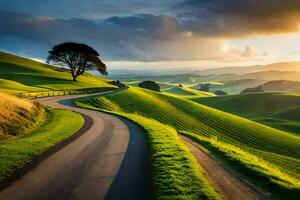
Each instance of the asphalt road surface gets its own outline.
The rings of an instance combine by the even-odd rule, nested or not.
[[[142,129],[130,121],[119,117],[97,111],[90,110],[77,107],[72,103],[75,99],[85,97],[90,95],[75,95],[71,96],[64,96],[43,98],[36,100],[43,104],[56,108],[72,110],[82,114],[86,116],[85,128],[78,131],[84,131],[77,138],[46,158],[31,170],[0,192],[0,200],[53,200],[70,199],[74,200],[87,199],[132,199],[150,199],[150,162],[149,145],[147,141],[146,135]]]

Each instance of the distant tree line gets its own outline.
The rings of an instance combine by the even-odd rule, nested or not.
[[[261,87],[263,86],[260,86],[252,88],[247,88],[242,91],[241,90],[241,94],[248,93],[253,93],[264,92],[263,88]]]

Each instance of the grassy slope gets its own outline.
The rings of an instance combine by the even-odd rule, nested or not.
[[[215,94],[208,92],[200,91],[196,89],[192,88],[195,85],[193,84],[186,84],[182,87],[179,87],[179,85],[165,82],[157,82],[159,85],[162,93],[175,96],[190,99],[188,98],[205,97],[209,97],[216,96]],[[138,87],[138,83],[140,82],[126,82],[126,84]]]
[[[146,131],[150,142],[152,159],[154,194],[154,199],[217,199],[221,199],[209,184],[204,175],[202,170],[195,159],[184,144],[180,140],[175,129],[169,126],[162,124],[155,120],[147,118],[137,114],[132,114],[120,111],[116,106],[115,109],[107,110],[100,107],[89,104],[89,100],[85,100],[76,103],[80,106],[92,109],[108,111],[125,117],[132,120],[142,126]],[[108,106],[114,106],[113,104]]]
[[[44,107],[40,105],[29,100],[25,99],[18,98],[14,96],[2,93],[0,93],[0,125],[1,123],[0,130],[0,141],[12,136],[16,136],[20,134],[25,134],[31,131],[42,123],[45,117]]]
[[[300,133],[300,119],[299,115],[300,107],[300,94],[270,93],[256,93],[254,94],[246,94],[220,97],[203,99],[204,98],[195,98],[191,100],[201,103],[209,106],[215,108],[244,117],[257,121],[272,127],[291,132],[296,133]]]
[[[171,95],[180,97],[187,98],[203,97],[210,97],[215,96],[214,94],[209,92],[205,92],[197,90],[191,88],[185,87],[174,86],[174,87],[167,89],[163,90],[163,93]]]
[[[279,80],[278,80],[274,80],[276,81],[272,81],[262,84],[261,86],[264,91],[273,92],[293,92],[297,93],[300,92],[300,82],[298,81]]]
[[[10,139],[0,145],[0,179],[2,179],[10,174],[15,172],[19,168],[30,162],[32,159],[59,142],[67,138],[73,134],[82,127],[84,121],[83,117],[79,114],[70,111],[53,109],[48,109],[48,116],[44,123],[38,128],[36,130],[29,134],[14,138],[13,140]],[[66,120],[69,123],[65,123]]]
[[[0,91],[10,93],[15,93],[31,91],[38,91],[50,89],[56,89],[60,90],[65,89],[74,89],[98,87],[106,87],[110,88],[115,87],[109,84],[109,80],[101,78],[95,76],[90,74],[86,74],[80,77],[79,78],[78,82],[73,82],[69,73],[61,70],[59,72],[57,68],[53,67],[31,60],[20,57],[2,52],[0,52]]]
[[[85,100],[84,103],[110,111],[132,113],[138,114],[149,118],[153,118],[165,124],[172,126],[180,131],[188,131],[206,137],[216,136],[220,141],[228,143],[260,157],[274,165],[282,168],[283,172],[299,178],[300,168],[300,138],[291,134],[268,127],[255,122],[202,105],[183,99],[164,95],[146,90],[135,88],[129,88],[128,90],[120,93],[98,98],[94,98],[89,100]]]

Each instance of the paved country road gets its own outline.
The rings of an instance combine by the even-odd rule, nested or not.
[[[149,145],[147,141],[146,135],[141,128],[128,120],[100,112],[76,107],[72,102],[76,99],[92,95],[73,95],[71,96],[65,96],[42,98],[37,100],[42,104],[56,108],[72,110],[82,114],[86,116],[86,120],[85,127],[79,131],[83,132],[75,139],[45,159],[22,177],[0,192],[0,200],[50,200],[70,199],[74,200],[85,199],[150,199],[150,162]],[[112,92],[107,92],[102,94],[103,95]]]

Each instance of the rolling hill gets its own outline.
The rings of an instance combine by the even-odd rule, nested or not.
[[[159,84],[161,92],[165,94],[170,95],[186,98],[205,97],[217,96],[215,94],[208,92],[201,91],[196,89],[193,88],[195,88],[193,84],[188,84],[184,85],[183,84],[181,88],[178,84],[174,84],[166,82],[157,82],[155,83]],[[125,82],[125,84],[138,87],[138,81],[133,81],[135,82]]]
[[[206,137],[216,137],[221,141],[231,144],[254,154],[258,155],[267,161],[283,168],[285,172],[300,178],[299,176],[300,168],[300,156],[299,152],[300,144],[300,138],[292,134],[265,126],[255,122],[196,103],[191,101],[138,88],[130,87],[129,89],[120,93],[111,95],[104,97],[86,99],[81,101],[80,106],[85,105],[88,107],[97,108],[112,112],[121,113],[129,113],[139,115],[157,120],[162,123],[167,124],[173,127],[178,131],[186,131]]]
[[[300,133],[300,119],[298,115],[300,107],[300,94],[280,93],[254,93],[252,94],[246,94],[227,96],[220,97],[214,98],[195,98],[191,100],[227,112],[241,116],[267,125],[276,128],[290,132],[295,133]]]
[[[27,92],[37,91],[69,89],[97,88],[101,87],[106,88],[114,88],[115,86],[111,85],[109,80],[103,78],[99,78],[95,76],[90,74],[86,74],[80,77],[78,81],[74,83],[71,78],[68,72],[64,70],[48,65],[24,58],[9,54],[4,52],[0,52],[0,92],[14,93]]]
[[[240,79],[236,80],[228,80],[216,82],[207,82],[210,83],[210,90],[212,91],[221,90],[225,91],[229,94],[237,94],[239,93],[246,88],[253,87],[255,87],[268,81],[257,79]],[[204,83],[198,83],[200,84],[196,84],[191,88],[197,89],[201,88],[199,87]]]
[[[265,65],[245,66],[229,67],[217,68],[198,71],[199,74],[205,75],[216,74],[214,75],[227,74],[238,74],[240,75],[250,73],[266,71],[295,71],[300,72],[300,62],[279,62],[281,63],[276,63]]]
[[[299,81],[295,81],[279,80],[274,80],[276,81],[271,81],[260,85],[264,91],[271,92],[300,92],[300,83]]]
[[[206,92],[198,90],[184,86],[182,87],[176,85],[172,87],[161,91],[165,94],[172,95],[185,98],[205,97],[217,96],[215,94],[208,92]]]

